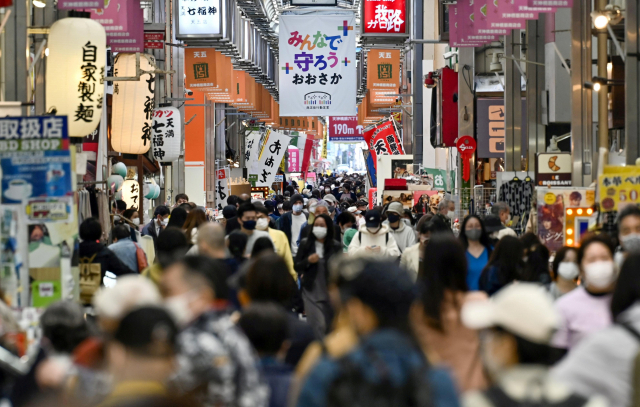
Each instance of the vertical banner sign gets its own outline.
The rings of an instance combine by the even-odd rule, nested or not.
[[[215,187],[216,195],[216,206],[217,210],[223,210],[227,205],[227,200],[229,192],[228,189],[228,178],[230,174],[230,169],[227,167],[217,170],[216,171],[216,183]]]
[[[259,151],[261,137],[261,133],[258,131],[253,131],[246,137],[245,166],[248,170],[249,174],[256,173],[257,169],[257,164],[259,155]]]
[[[385,35],[408,35],[407,14],[407,0],[363,0],[363,15],[362,28],[363,34],[376,36]]]
[[[133,179],[128,179],[124,181],[122,188],[122,200],[126,202],[128,208],[139,208],[139,204],[140,192],[139,185],[137,181]]]
[[[357,116],[335,116],[329,118],[328,135],[330,142],[354,142],[363,141],[363,126],[358,124]]]
[[[300,172],[300,152],[298,148],[296,148],[289,146],[288,153],[288,171],[289,173]]]
[[[396,100],[396,96],[384,96],[387,94],[396,94],[400,85],[400,50],[384,49],[375,49],[367,52],[367,87],[371,93],[371,102],[375,104],[393,104]]]
[[[375,167],[377,168],[377,157],[380,155],[404,155],[402,143],[399,139],[396,130],[393,120],[390,119],[376,126],[364,134],[364,138],[371,153]]]
[[[315,116],[356,115],[356,70],[355,47],[355,17],[351,15],[332,16],[320,15],[309,16],[283,15],[280,19],[279,54],[279,83],[281,96],[280,101],[280,116]]]
[[[304,148],[302,164],[301,170],[303,179],[306,181],[308,171],[310,162],[311,153],[313,149],[313,138],[307,137],[304,141]]]
[[[281,163],[290,141],[290,137],[280,133],[270,130],[268,130],[259,159],[258,160],[257,171],[252,174],[258,176],[256,186],[266,186],[271,187],[271,185],[274,181],[280,163]]]
[[[326,159],[327,157],[328,139],[328,131],[325,131],[323,134],[323,141],[321,157],[322,159]]]
[[[156,161],[169,163],[178,160],[180,155],[182,142],[181,135],[181,124],[180,113],[178,109],[174,107],[162,107],[155,110],[153,115],[152,132],[153,157]]]
[[[214,49],[208,48],[189,48],[185,49],[185,85],[187,89],[191,90],[206,91],[217,89],[216,76],[216,54]]]

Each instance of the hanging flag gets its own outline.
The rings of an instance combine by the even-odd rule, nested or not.
[[[268,130],[264,141],[260,155],[257,161],[256,172],[249,172],[249,176],[253,175],[257,175],[257,179],[256,186],[266,186],[270,187],[275,180],[276,173],[290,142],[290,137],[272,130]]]
[[[393,119],[388,119],[364,133],[364,139],[368,146],[372,156],[374,164],[377,169],[377,157],[380,155],[405,155],[402,144],[402,143],[397,134],[395,124]]]
[[[228,186],[228,178],[230,174],[230,167],[227,167],[216,170],[216,183],[215,187],[216,195],[216,208],[219,210],[223,210],[227,205],[227,201],[229,193]]]
[[[246,141],[245,145],[246,149],[245,154],[245,167],[248,169],[249,173],[255,173],[255,172],[260,150],[260,145],[261,135],[260,131],[253,131],[246,137]]]
[[[279,54],[280,116],[313,116],[355,115],[356,96],[355,15],[315,15],[311,16],[295,15],[282,15],[280,19]]]
[[[307,137],[304,142],[304,147],[302,165],[301,169],[302,175],[303,180],[307,181],[306,180],[310,162],[311,155],[313,148],[313,140],[311,137]]]

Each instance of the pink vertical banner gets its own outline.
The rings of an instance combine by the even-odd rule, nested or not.
[[[129,24],[127,2],[126,0],[110,0],[105,8],[91,9],[91,19],[99,22],[105,29],[108,41],[111,36],[117,36],[119,33],[126,32]]]
[[[474,32],[474,11],[473,6],[474,0],[459,0],[457,4],[457,26],[458,30],[457,41],[457,47],[471,47],[480,46],[489,41],[474,37],[480,36]]]
[[[449,7],[448,18],[449,16],[449,47],[457,47],[458,39],[458,32],[457,21],[458,23],[457,14],[458,10],[457,9],[457,4],[447,6]]]
[[[308,171],[309,167],[312,150],[314,154],[315,159],[315,150],[313,147],[313,140],[308,135],[305,142],[303,161],[302,159],[302,167],[300,170],[302,173],[302,178],[306,181]]]
[[[300,172],[300,150],[296,148],[289,148],[288,151],[288,172],[292,173],[296,172],[294,173]]]
[[[528,0],[527,5],[531,7],[564,7],[573,7],[573,0]]]
[[[497,3],[492,4],[490,9],[488,12],[488,19],[490,28],[511,30],[516,29],[526,29],[526,21],[522,18],[513,18],[517,14],[514,10],[513,0],[497,0]]]
[[[500,21],[500,13],[499,0],[486,0],[487,2],[486,6],[485,27],[479,31],[481,34],[504,35],[508,35],[512,29],[509,28],[503,28],[493,27],[493,24]]]

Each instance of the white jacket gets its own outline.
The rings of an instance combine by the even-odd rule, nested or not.
[[[419,272],[420,261],[419,257],[420,251],[420,242],[414,245],[407,248],[402,254],[401,258],[400,265],[410,272],[410,275],[415,283]]]
[[[392,233],[389,233],[389,227],[383,224],[380,229],[376,234],[372,234],[367,230],[366,225],[362,225],[354,236],[348,248],[348,254],[354,256],[377,256],[395,259],[401,255]],[[381,248],[379,252],[373,252],[365,249],[370,246],[376,246]],[[388,234],[388,238],[384,235]]]
[[[389,228],[390,232],[394,237],[399,249],[402,254],[405,250],[416,243],[416,233],[411,227],[407,226],[403,220],[400,220],[398,229],[394,230],[387,224]]]

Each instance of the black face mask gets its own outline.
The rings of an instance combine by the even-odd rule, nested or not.
[[[388,213],[387,216],[387,218],[390,223],[394,223],[399,221],[400,219],[400,215],[393,213]]]

